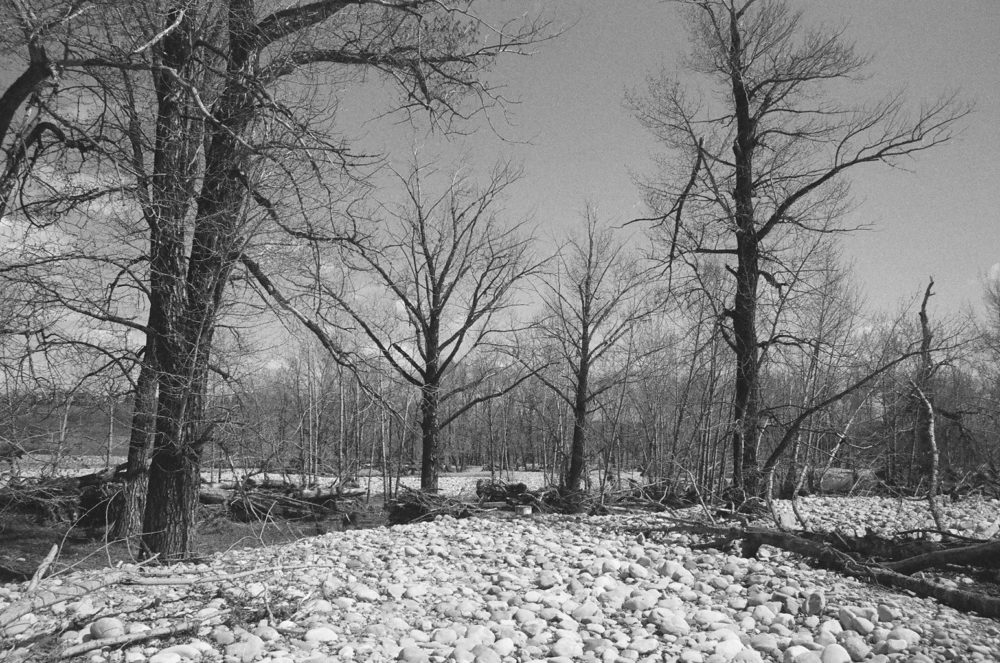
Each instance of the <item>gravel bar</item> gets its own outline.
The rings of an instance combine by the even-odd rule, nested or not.
[[[24,615],[0,637],[0,661],[49,661],[69,648],[96,638],[126,637],[193,621],[199,625],[179,634],[85,652],[77,660],[138,663],[323,663],[371,661],[486,663],[599,661],[606,663],[645,661],[811,663],[973,661],[1000,661],[1000,622],[959,612],[927,600],[868,585],[809,565],[795,555],[764,546],[758,559],[745,559],[730,551],[692,550],[699,537],[671,532],[650,540],[631,529],[669,526],[664,515],[636,514],[595,517],[541,516],[515,517],[506,515],[458,520],[448,517],[415,525],[339,532],[263,549],[235,550],[213,556],[207,562],[153,569],[176,581],[158,585],[113,584]],[[868,526],[883,531],[910,529],[930,523],[926,503],[873,498],[818,498],[801,500],[801,509],[817,527],[842,530]],[[1000,501],[977,499],[946,505],[946,515],[957,531],[981,537],[1000,521]],[[111,577],[108,571],[58,575],[43,582],[40,591]],[[25,598],[26,585],[0,585],[0,613]]]

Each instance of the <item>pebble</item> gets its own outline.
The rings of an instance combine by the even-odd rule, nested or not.
[[[907,647],[915,646],[919,643],[921,638],[919,634],[909,628],[903,627],[897,627],[888,632],[888,639],[897,639],[902,640],[906,643]]]
[[[258,657],[264,651],[264,641],[257,636],[248,633],[241,641],[230,644],[225,647],[225,654],[245,663],[249,663]]]
[[[852,661],[863,661],[870,655],[871,649],[864,639],[856,635],[852,635],[843,639],[842,646],[848,653]]]
[[[826,600],[825,593],[821,591],[815,591],[808,594],[801,608],[806,615],[820,615],[824,612],[826,605]]]
[[[59,621],[104,615],[79,632],[65,632],[59,648],[102,633],[137,632],[174,623],[168,614],[215,618],[246,612],[265,616],[269,607],[279,618],[245,623],[227,616],[227,626],[211,621],[197,632],[198,641],[180,636],[116,652],[91,654],[92,663],[318,663],[374,661],[501,663],[509,661],[631,663],[672,660],[688,663],[919,663],[925,661],[989,661],[1000,645],[1000,631],[991,622],[810,567],[794,555],[765,547],[759,559],[747,560],[724,552],[691,550],[702,539],[688,534],[666,533],[655,513],[609,517],[534,516],[530,519],[443,519],[404,527],[340,532],[280,546],[215,555],[203,564],[176,566],[172,572],[194,578],[223,577],[248,568],[286,569],[246,580],[179,591],[176,587],[107,587],[80,598],[37,610],[8,626],[0,636],[12,639],[11,662],[19,642],[31,650],[34,634],[60,632]],[[818,516],[821,499],[805,498],[802,505],[811,523],[862,523],[858,509],[835,502],[843,513]],[[878,515],[910,504],[859,498],[866,511]],[[0,613],[21,598],[17,586],[0,586]],[[1000,503],[978,503],[993,509],[990,524],[1000,519]],[[624,531],[629,526],[657,533],[656,538]],[[68,582],[91,572],[78,572],[57,580]]]
[[[650,613],[648,619],[648,623],[652,624],[660,633],[668,635],[679,636],[687,635],[690,631],[690,626],[684,616],[673,610],[662,608],[654,608]]]
[[[164,655],[169,656],[174,655],[179,656],[181,660],[198,661],[202,656],[204,651],[191,644],[180,644],[168,647],[160,651],[157,655]],[[153,661],[151,657],[151,663],[160,663],[157,661]],[[165,660],[161,663],[168,663]]]
[[[820,657],[822,663],[852,663],[852,658],[850,654],[844,647],[835,643],[825,646]]]
[[[112,617],[104,617],[93,622],[90,626],[89,632],[92,638],[98,639],[113,638],[125,635],[125,624],[119,619]]]
[[[339,636],[336,630],[329,626],[318,626],[308,629],[303,638],[304,642],[317,643],[330,642],[338,640]]]
[[[174,651],[163,650],[153,655],[148,659],[148,663],[182,663],[184,657]]]
[[[642,655],[648,654],[658,649],[659,641],[654,638],[638,638],[640,639],[633,640],[627,648]]]
[[[429,663],[430,659],[429,653],[417,646],[408,646],[400,649],[396,659],[407,663]]]

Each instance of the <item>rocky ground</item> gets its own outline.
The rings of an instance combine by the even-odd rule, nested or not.
[[[94,588],[84,595],[30,611],[0,634],[1,661],[49,661],[100,637],[145,638],[132,643],[83,652],[78,660],[142,663],[232,662],[443,661],[494,663],[509,661],[632,661],[834,663],[860,662],[1000,661],[1000,622],[954,611],[929,601],[871,586],[808,566],[795,555],[764,546],[758,559],[744,559],[732,551],[694,550],[698,537],[674,532],[647,536],[635,532],[667,527],[669,514],[632,514],[600,517],[531,516],[451,519],[400,527],[340,532],[270,548],[222,553],[200,564],[179,565],[143,573],[134,568],[61,575],[48,579],[29,597],[25,585],[0,586],[0,622],[28,598],[83,585]],[[852,531],[868,526],[886,533],[932,525],[925,503],[871,498],[818,498],[801,500],[802,510],[814,527]],[[959,532],[981,538],[1000,524],[1000,501],[976,499],[945,505],[946,520]],[[188,630],[155,638],[145,636],[181,627]],[[111,582],[141,576],[143,584]],[[673,516],[696,517],[695,509]]]

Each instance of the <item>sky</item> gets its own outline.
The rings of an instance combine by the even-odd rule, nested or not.
[[[796,0],[807,24],[846,25],[846,37],[873,57],[871,90],[902,91],[915,107],[953,90],[974,103],[977,110],[962,123],[956,139],[903,165],[906,170],[875,166],[856,172],[852,190],[855,206],[845,224],[873,226],[843,239],[843,256],[853,263],[856,280],[872,309],[892,310],[918,301],[931,275],[936,283],[930,310],[947,316],[981,304],[983,278],[1000,275],[1000,41],[1000,3],[995,0]],[[586,204],[595,205],[602,218],[616,224],[646,214],[634,177],[653,174],[652,158],[660,149],[623,104],[626,90],[640,90],[646,77],[662,69],[677,71],[690,47],[677,4],[658,0],[507,0],[489,3],[491,13],[545,15],[567,28],[559,37],[535,46],[531,57],[513,57],[499,62],[489,77],[517,102],[508,106],[508,118],[493,117],[502,137],[481,124],[467,136],[450,139],[444,148],[434,145],[439,138],[407,134],[399,126],[371,123],[364,144],[408,160],[414,148],[461,154],[474,167],[483,171],[498,157],[522,163],[525,175],[508,204],[512,214],[532,215],[544,237],[578,224]],[[366,113],[363,103],[354,109],[349,98],[341,104],[344,113]]]

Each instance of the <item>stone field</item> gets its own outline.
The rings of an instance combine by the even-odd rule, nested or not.
[[[731,551],[693,550],[697,537],[673,532],[648,539],[625,527],[655,528],[670,525],[664,514],[632,514],[600,517],[541,516],[452,519],[399,527],[340,532],[264,549],[229,551],[203,562],[142,571],[136,568],[58,575],[43,581],[33,597],[90,582],[87,594],[28,611],[0,634],[0,661],[48,661],[100,637],[143,638],[133,643],[82,652],[77,661],[144,663],[327,663],[359,661],[494,663],[531,661],[624,663],[633,661],[830,663],[871,662],[1000,661],[1000,623],[811,567],[797,556],[764,546],[758,559],[745,559]],[[926,502],[874,498],[808,498],[799,501],[813,527],[848,531],[867,526],[886,532],[931,525]],[[946,518],[956,530],[982,539],[1000,523],[1000,501],[973,499],[944,506]],[[0,586],[0,616],[30,599],[24,585]],[[99,583],[133,577],[160,584]],[[672,514],[697,518],[697,509]]]

